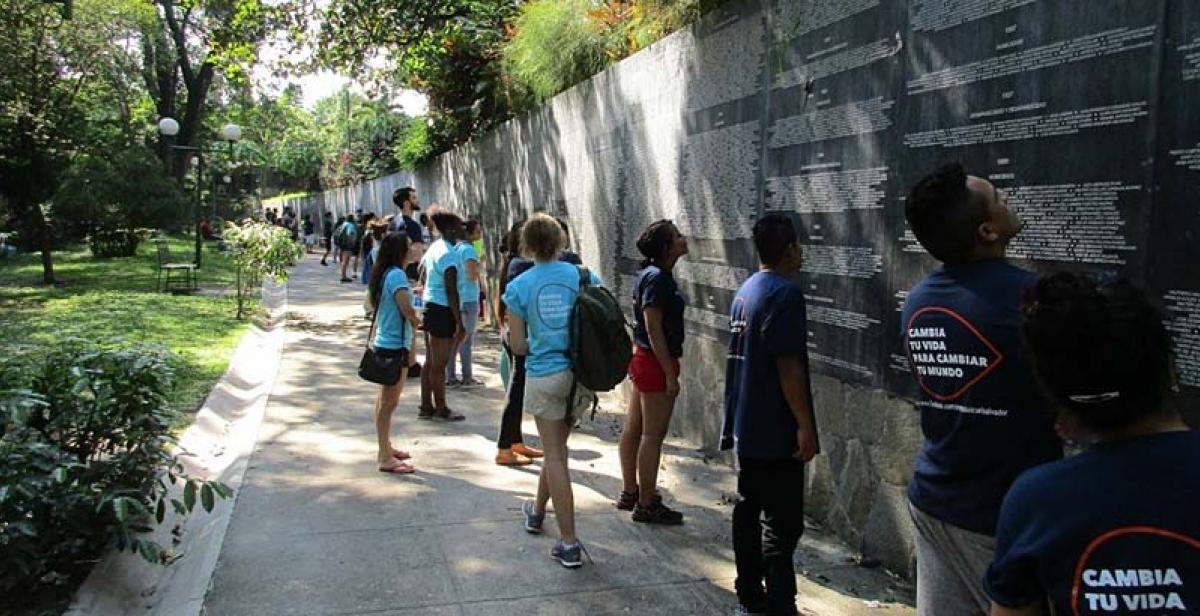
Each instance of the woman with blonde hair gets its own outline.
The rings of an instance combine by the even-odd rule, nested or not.
[[[576,568],[582,566],[583,547],[576,535],[573,495],[568,466],[568,439],[575,415],[590,403],[592,393],[581,387],[572,388],[574,379],[567,353],[570,343],[569,322],[581,279],[579,268],[557,260],[563,247],[563,231],[554,219],[544,214],[536,214],[524,225],[521,232],[521,248],[535,263],[530,269],[507,284],[502,300],[507,308],[510,346],[515,354],[525,356],[526,376],[524,410],[534,417],[545,455],[535,499],[523,504],[525,531],[532,533],[541,533],[548,501],[553,501],[560,538],[550,553],[563,567]],[[591,274],[590,284],[600,285],[601,281]]]

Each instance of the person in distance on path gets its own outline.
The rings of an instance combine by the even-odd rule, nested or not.
[[[924,438],[908,488],[909,508],[916,532],[918,615],[925,616],[985,614],[990,606],[981,581],[993,553],[996,522],[1002,500],[1016,477],[1028,468],[1061,458],[1061,445],[1037,388],[1017,332],[1020,297],[1035,284],[1037,276],[1005,260],[1007,246],[1020,230],[1020,222],[1004,194],[983,178],[968,176],[960,164],[941,167],[915,184],[904,205],[908,224],[923,247],[942,264],[908,293],[902,312],[901,337],[917,387],[916,399]]]
[[[338,234],[335,238],[340,248],[340,270],[342,283],[352,282],[352,278],[347,275],[347,271],[351,264],[352,260],[356,260],[361,241],[361,232],[354,215],[349,215],[344,223],[340,226]],[[355,272],[358,264],[355,262]]]
[[[378,355],[402,356],[410,352],[416,329],[420,325],[417,313],[412,304],[410,286],[405,271],[409,250],[407,237],[402,234],[391,234],[382,239],[369,283],[370,305],[375,312],[373,344]],[[395,384],[390,386],[382,385],[376,397],[374,415],[378,446],[377,455],[378,470],[387,473],[407,474],[416,471],[407,461],[411,457],[409,453],[392,447],[390,436],[391,420],[407,377],[407,362],[403,362],[404,366]]]
[[[995,555],[984,581],[993,616],[1030,616],[1044,613],[1047,596],[1056,614],[1179,614],[1200,612],[1200,433],[1189,430],[1180,417],[1179,382],[1163,317],[1141,290],[1123,280],[1100,286],[1087,277],[1063,273],[1042,278],[1023,301],[1021,331],[1038,380],[1073,441],[1089,444],[1082,454],[1028,470],[1018,478],[1006,496],[999,515]]]
[[[593,395],[582,386],[575,388],[568,351],[570,345],[569,326],[571,311],[580,288],[580,269],[558,259],[563,245],[562,231],[555,220],[544,214],[536,214],[522,227],[522,246],[526,254],[534,259],[536,265],[507,285],[503,298],[509,323],[509,343],[515,355],[526,355],[525,410],[534,416],[545,454],[535,499],[523,503],[524,527],[528,533],[541,533],[548,501],[553,501],[561,538],[550,553],[564,568],[582,567],[584,550],[576,535],[573,494],[568,466],[568,438],[576,415],[586,409]],[[597,286],[603,283],[592,273],[590,283]]]
[[[726,368],[725,411],[720,449],[733,449],[737,456],[739,501],[734,505],[732,529],[737,575],[735,582],[739,614],[795,615],[796,583],[792,556],[804,529],[803,501],[804,465],[820,452],[809,378],[805,298],[795,279],[802,264],[802,250],[792,220],[778,214],[767,214],[754,225],[753,235],[762,268],[740,287],[730,311],[731,337]]]
[[[664,505],[656,487],[662,444],[667,432],[679,392],[680,360],[683,354],[685,301],[672,274],[676,262],[688,253],[687,241],[670,220],[659,220],[645,229],[637,241],[637,247],[644,257],[633,294],[635,352],[629,364],[629,375],[636,391],[630,398],[625,427],[620,438],[619,449],[624,487],[616,503],[618,509],[631,511],[633,521],[669,525],[683,524],[683,514]]]

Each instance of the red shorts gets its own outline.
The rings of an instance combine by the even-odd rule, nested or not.
[[[629,365],[628,372],[631,380],[636,390],[642,393],[660,393],[666,391],[667,379],[658,360],[652,351],[637,346]],[[678,359],[671,359],[676,376],[680,375],[680,363]]]

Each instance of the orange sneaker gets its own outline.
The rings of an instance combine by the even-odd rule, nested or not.
[[[499,450],[494,461],[497,465],[508,466],[521,466],[530,464],[534,461],[523,455],[514,452],[513,450]]]
[[[522,443],[518,443],[513,445],[511,449],[514,453],[530,458],[540,458],[544,456],[543,451],[528,446]]]

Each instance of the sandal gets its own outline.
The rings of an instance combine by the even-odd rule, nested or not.
[[[408,452],[400,450],[392,450],[392,457],[397,460],[401,461],[411,459],[412,455]]]
[[[417,472],[414,466],[404,462],[399,462],[389,466],[381,466],[377,469],[381,472],[392,474],[411,474]]]

